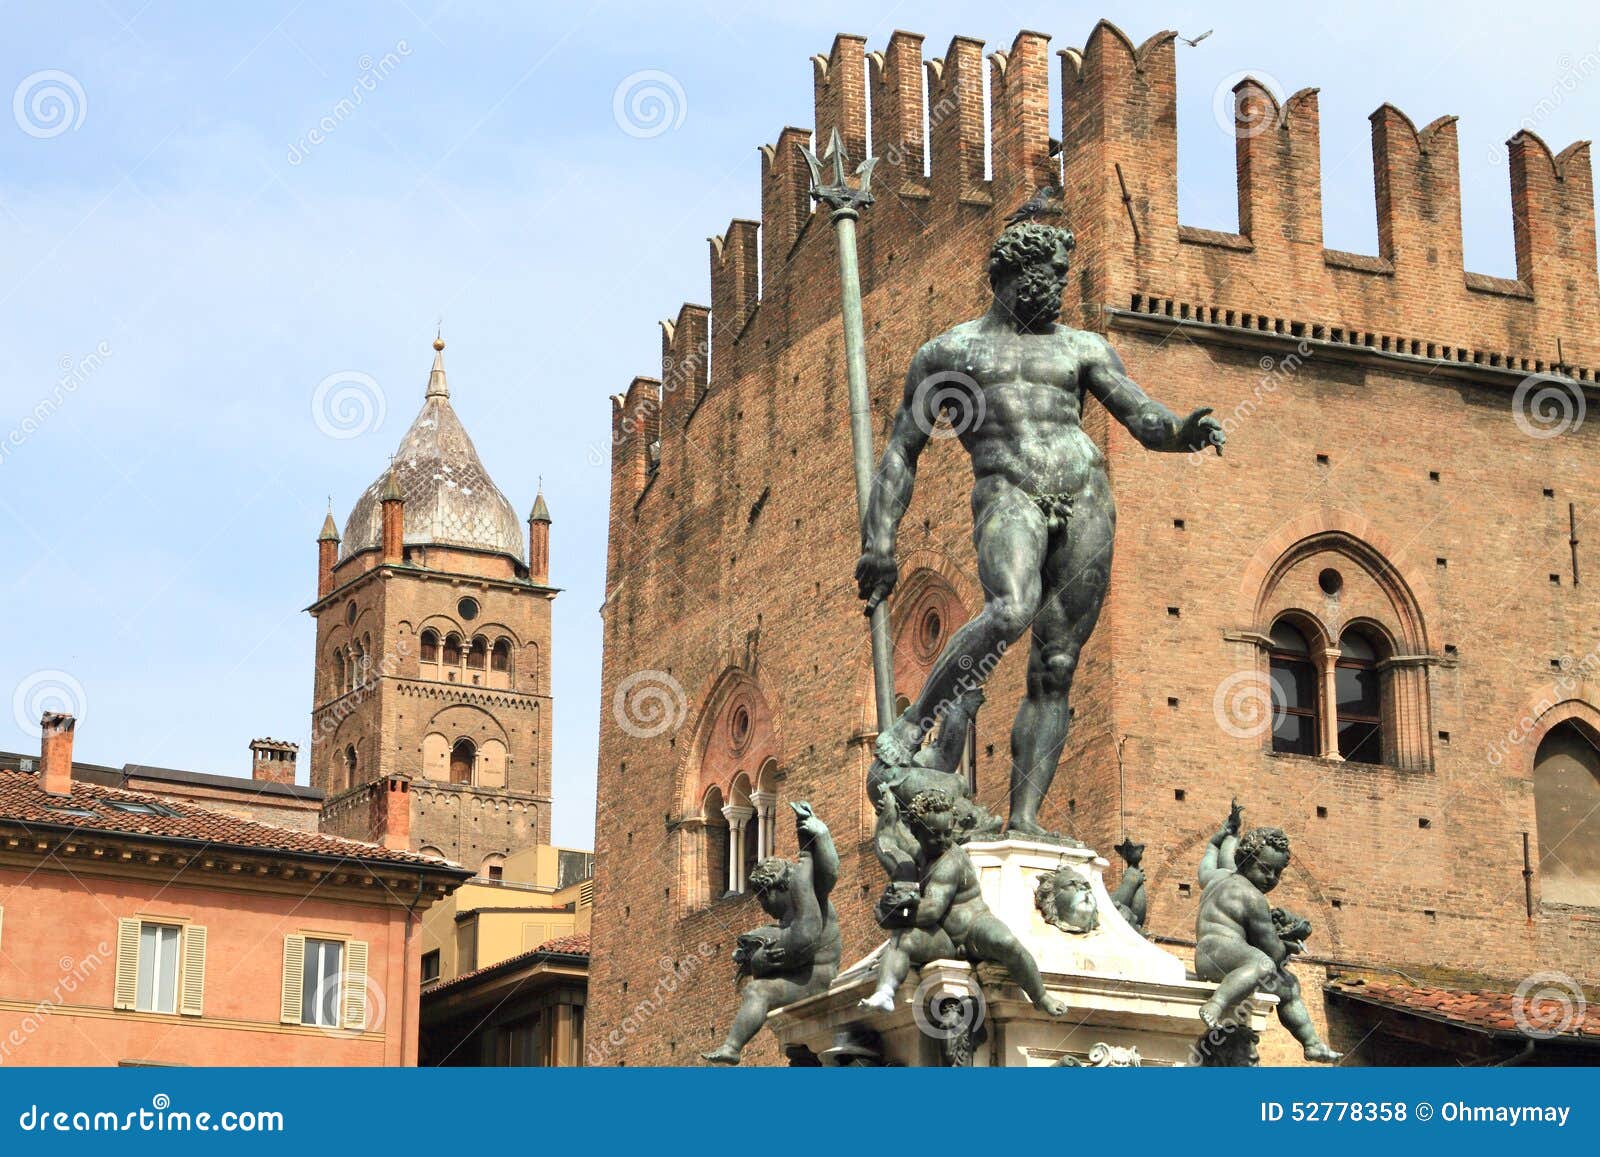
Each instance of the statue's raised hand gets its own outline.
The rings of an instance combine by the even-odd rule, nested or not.
[[[1209,446],[1215,449],[1219,457],[1227,439],[1220,420],[1210,417],[1213,408],[1205,407],[1196,410],[1182,423],[1178,431],[1177,440],[1182,449],[1189,451],[1199,451]]]
[[[858,585],[859,597],[866,602],[865,613],[871,615],[880,603],[887,599],[898,582],[898,566],[891,551],[887,553],[869,550],[863,552],[858,561],[855,573]]]

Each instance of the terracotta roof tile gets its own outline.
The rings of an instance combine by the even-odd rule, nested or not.
[[[1569,987],[1555,984],[1535,987],[1526,997],[1514,992],[1485,990],[1465,991],[1370,980],[1360,984],[1334,980],[1327,987],[1332,991],[1396,1010],[1440,1017],[1468,1027],[1529,1035],[1600,1039],[1600,1008],[1592,1007],[1575,983]]]
[[[220,846],[412,866],[423,865],[464,873],[460,866],[432,857],[318,833],[301,832],[238,818],[168,798],[74,780],[70,796],[45,793],[36,773],[0,769],[0,824],[48,825],[86,832],[202,841]],[[156,812],[132,812],[117,804],[152,806]]]
[[[537,948],[523,952],[499,962],[470,971],[434,985],[424,990],[425,996],[449,989],[491,973],[509,969],[519,964],[529,962],[544,955],[579,955],[587,957],[590,953],[590,933],[579,933],[544,942]]]

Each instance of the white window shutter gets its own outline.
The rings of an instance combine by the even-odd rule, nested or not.
[[[367,1027],[367,998],[368,942],[353,940],[346,944],[346,965],[344,981],[344,1027],[364,1031]]]
[[[117,955],[113,1006],[117,1009],[135,1009],[137,1000],[138,963],[141,923],[137,918],[118,918]]]
[[[281,994],[281,1024],[302,1024],[305,936],[298,934],[292,934],[285,937]]]
[[[182,932],[182,968],[178,1010],[183,1016],[203,1016],[207,939],[207,927],[198,925],[187,925]]]

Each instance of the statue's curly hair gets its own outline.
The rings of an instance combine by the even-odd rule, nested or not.
[[[748,882],[752,889],[762,893],[772,887],[786,885],[789,873],[792,868],[790,862],[781,858],[774,857],[764,859],[754,866],[749,873]]]
[[[1001,276],[1021,270],[1032,264],[1048,261],[1053,257],[1057,244],[1063,245],[1069,254],[1075,249],[1075,238],[1070,230],[1033,221],[1022,221],[1007,227],[991,246],[988,261],[988,274],[991,285],[995,284]]]
[[[1235,859],[1236,866],[1241,869],[1253,862],[1262,851],[1269,849],[1282,853],[1287,860],[1290,854],[1289,838],[1281,828],[1264,826],[1251,829],[1239,841],[1236,848]]]
[[[1087,880],[1068,869],[1063,868],[1044,873],[1037,882],[1035,894],[1035,905],[1047,923],[1068,932],[1091,932],[1092,928],[1079,928],[1068,924],[1058,904],[1058,898],[1070,891],[1082,891],[1092,893],[1092,887]],[[1093,924],[1098,924],[1098,910]]]
[[[916,823],[932,815],[952,813],[955,809],[954,802],[946,793],[932,789],[922,791],[913,797],[906,807],[906,814],[909,822]]]

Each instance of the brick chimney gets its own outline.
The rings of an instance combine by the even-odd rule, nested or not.
[[[371,841],[391,850],[410,851],[410,779],[402,775],[389,775],[375,781],[369,786]]]
[[[392,465],[381,497],[382,559],[384,563],[397,564],[402,562],[404,557],[403,538],[404,498]]]
[[[45,792],[57,795],[69,795],[72,789],[72,765],[75,717],[67,713],[44,712],[41,723],[42,734],[40,780]]]
[[[287,741],[280,741],[269,738],[253,739],[249,745],[252,755],[251,766],[252,780],[291,784],[295,782],[298,745]]]

